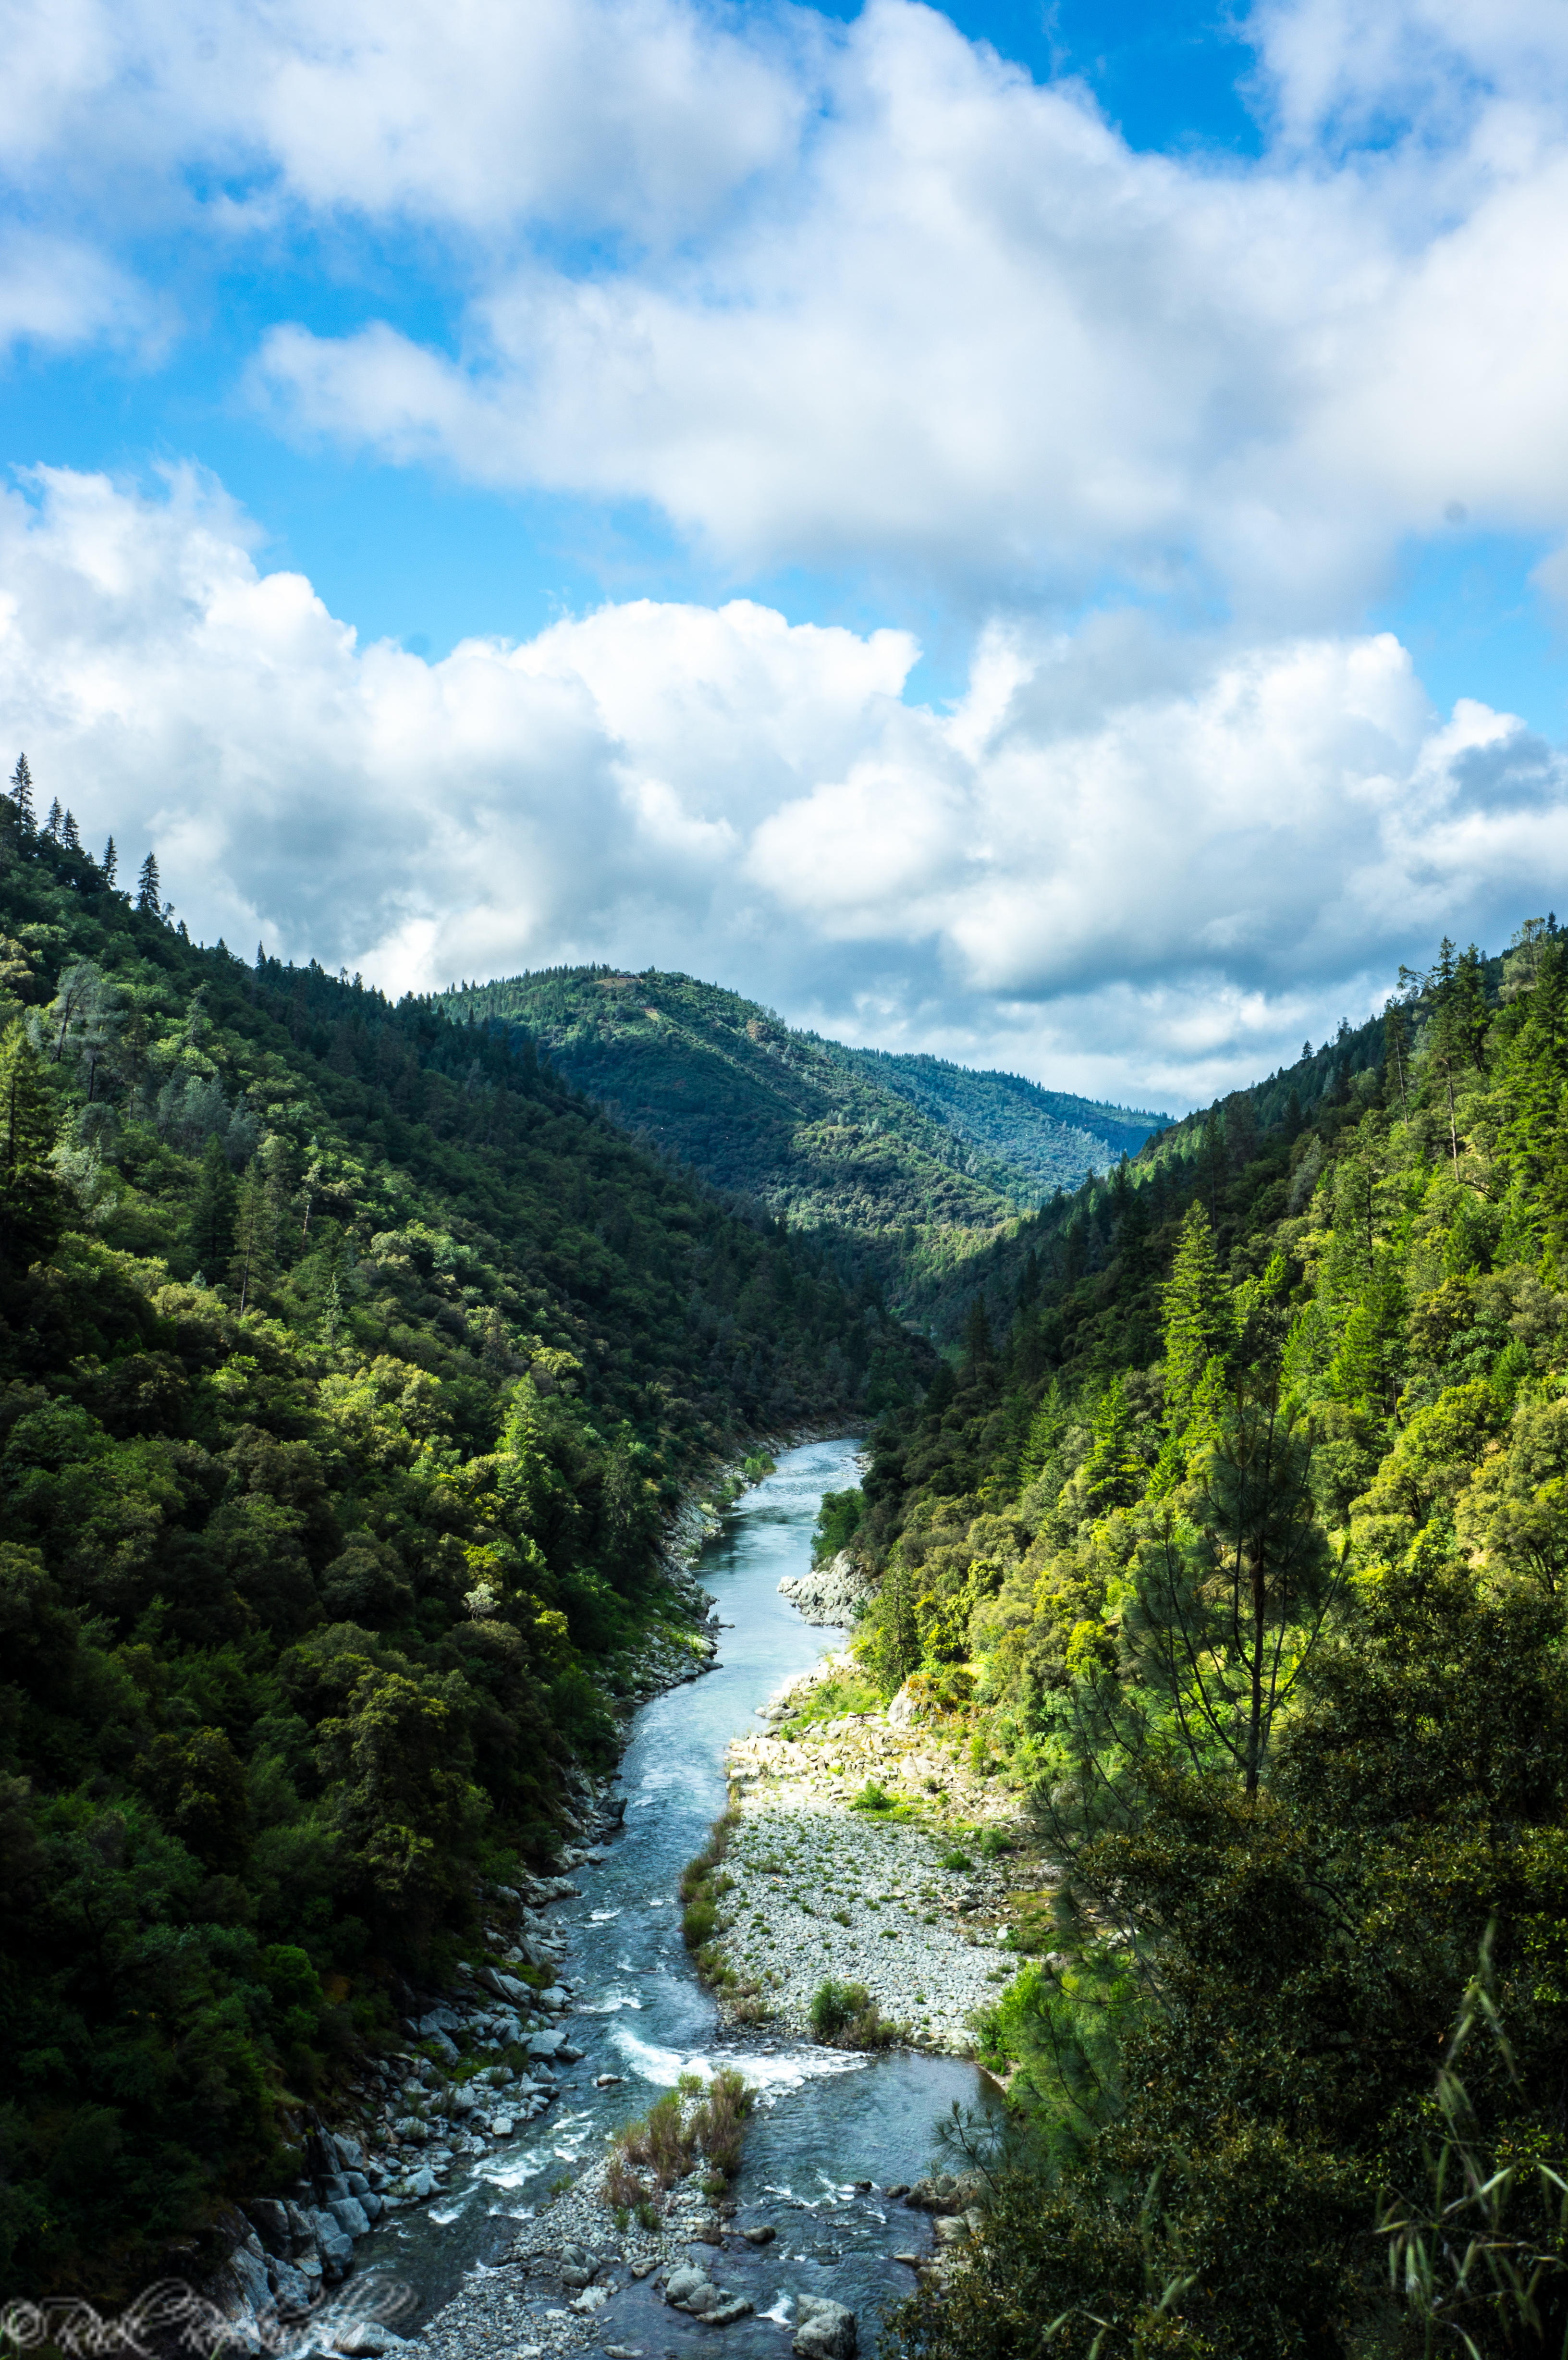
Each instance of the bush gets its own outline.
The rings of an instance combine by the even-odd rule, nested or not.
[[[811,2003],[811,2020],[813,2038],[821,2045],[845,2049],[866,2050],[892,2046],[901,2036],[903,2028],[884,2018],[866,1985],[828,1978],[819,1986]]]
[[[823,1495],[812,1537],[812,1567],[821,1566],[846,1547],[862,1524],[865,1509],[864,1493],[857,1488]]]
[[[868,1779],[859,1793],[851,1799],[850,1808],[857,1810],[879,1812],[888,1811],[895,1808],[894,1800],[877,1782]]]

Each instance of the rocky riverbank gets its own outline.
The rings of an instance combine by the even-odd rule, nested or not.
[[[820,1568],[813,1568],[802,1575],[783,1579],[778,1585],[780,1593],[795,1605],[803,1621],[811,1625],[843,1627],[854,1624],[876,1591],[876,1584],[856,1561],[848,1549],[842,1550]]]
[[[911,2045],[960,2055],[974,2051],[974,2019],[1019,1969],[1014,1929],[1047,1901],[1057,1873],[1040,1855],[1013,1797],[971,1769],[959,1739],[927,1719],[902,1691],[887,1710],[803,1719],[832,1683],[855,1679],[848,1655],[833,1655],[780,1690],[765,1710],[770,1731],[734,1740],[726,1755],[735,1821],[727,1839],[713,1952],[743,1994],[757,1994],[783,2028],[809,2033],[813,1996],[826,1979],[864,1984],[880,2014]]]

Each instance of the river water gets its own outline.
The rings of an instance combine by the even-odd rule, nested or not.
[[[721,1644],[716,1668],[640,1709],[620,1769],[627,1812],[603,1863],[572,1872],[583,1897],[551,1905],[549,1916],[571,1939],[561,1979],[580,1982],[567,2028],[583,2060],[562,2070],[558,2103],[521,2136],[454,2170],[448,2190],[425,2207],[397,2213],[359,2246],[356,2279],[398,2278],[417,2295],[419,2307],[397,2322],[405,2333],[440,2309],[469,2272],[494,2263],[555,2182],[601,2153],[606,2134],[690,2069],[737,2063],[761,2093],[735,2193],[740,2225],[767,2219],[779,2233],[774,2246],[711,2256],[714,2276],[750,2295],[760,2315],[786,2290],[828,2293],[858,2311],[863,2352],[873,2348],[873,2316],[913,2285],[891,2254],[925,2239],[916,2217],[876,2192],[886,2183],[916,2179],[931,2161],[935,2125],[955,2102],[985,2108],[988,2095],[975,2067],[956,2060],[898,2053],[866,2059],[757,2032],[726,2033],[681,1941],[678,1879],[724,1805],[724,1749],[780,1683],[842,1642],[843,1633],[807,1626],[777,1590],[779,1578],[809,1568],[811,1533],[822,1493],[855,1482],[860,1445],[847,1437],[798,1448],[737,1502],[702,1555],[698,1573],[718,1602]],[[655,2332],[665,2349],[712,2339],[714,2333],[670,2311],[632,2322],[618,2302],[605,2335]],[[759,2316],[722,2332],[726,2355],[787,2354],[781,2322]],[[593,2077],[609,2071],[626,2077],[619,2087],[599,2092]]]

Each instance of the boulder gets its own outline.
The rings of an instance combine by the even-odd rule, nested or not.
[[[273,2257],[268,2264],[268,2275],[280,2314],[286,2319],[296,2320],[309,2313],[315,2293],[320,2291],[321,2278],[319,2263],[313,2277],[310,2277],[290,2260]]]
[[[853,2360],[856,2348],[856,2324],[855,2312],[829,2298],[803,2295],[798,2298],[792,2351],[803,2360]]]
[[[259,2198],[249,2202],[245,2208],[246,2214],[264,2249],[270,2255],[288,2258],[291,2253],[292,2244],[288,2208],[279,2199]]]
[[[561,2031],[551,2029],[541,2029],[531,2034],[528,2042],[529,2058],[557,2059],[565,2045],[565,2036]]]
[[[350,2195],[329,2199],[328,2209],[342,2230],[353,2240],[368,2234],[370,2223],[368,2216],[358,2200]]]
[[[328,2283],[336,2283],[353,2266],[353,2238],[331,2211],[317,2210],[311,2216],[324,2278]]]
[[[328,2340],[332,2351],[349,2356],[349,2360],[381,2360],[381,2355],[398,2353],[406,2347],[408,2340],[379,2322],[357,2317],[334,2330]]]
[[[427,2143],[432,2136],[430,2125],[420,2117],[409,2115],[396,2119],[391,2125],[393,2136],[402,2142],[421,2145]]]
[[[485,1966],[476,1971],[476,1979],[493,1996],[516,2007],[528,2006],[531,1996],[528,1987],[517,1978],[492,1967]]]

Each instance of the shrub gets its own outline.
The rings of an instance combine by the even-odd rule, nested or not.
[[[850,1808],[858,1810],[880,1812],[891,1810],[894,1807],[894,1800],[877,1782],[868,1779],[858,1794],[852,1798]]]
[[[866,1985],[828,1978],[819,1986],[811,2003],[811,2018],[813,2038],[822,2045],[859,2051],[892,2046],[901,2036],[903,2028],[884,2018]]]

